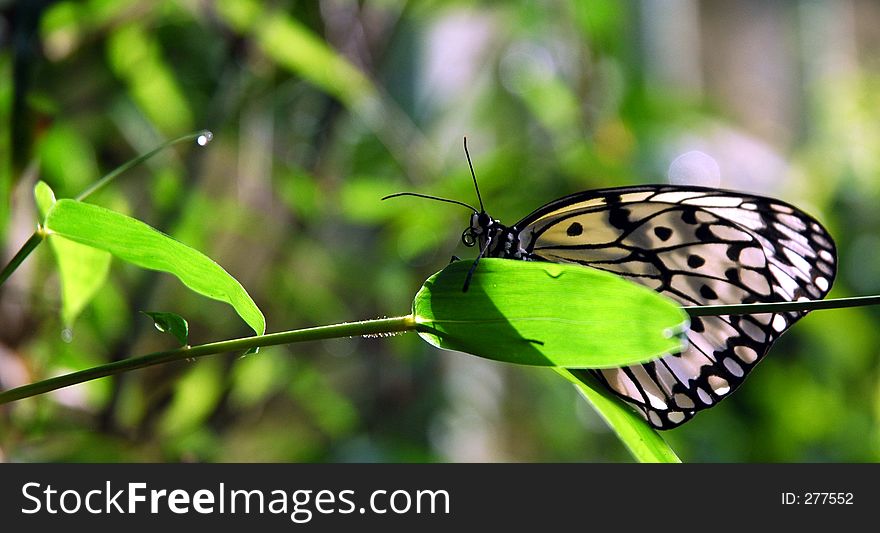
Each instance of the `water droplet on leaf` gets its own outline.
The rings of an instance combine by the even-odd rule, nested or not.
[[[197,142],[200,146],[204,146],[208,144],[213,138],[213,133],[205,129],[197,138]]]

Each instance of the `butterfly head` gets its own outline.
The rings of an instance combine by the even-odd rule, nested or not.
[[[490,257],[525,259],[526,255],[521,248],[517,229],[513,227],[508,227],[490,216],[485,210],[470,157],[467,148],[467,139],[464,138],[464,148],[479,204],[479,210],[469,204],[455,200],[413,192],[400,192],[383,197],[382,200],[403,196],[411,196],[460,205],[472,211],[469,225],[462,233],[461,242],[468,247],[478,246],[479,252],[467,276],[462,291],[467,291],[472,277],[481,258]]]
[[[469,227],[465,229],[462,235],[462,243],[468,247],[472,247],[479,243],[482,249],[493,228],[499,224],[497,220],[493,220],[486,212],[475,212],[471,215]]]
[[[480,256],[519,259],[523,259],[525,254],[520,244],[519,233],[516,229],[504,225],[484,212],[474,212],[471,216],[469,227],[465,229],[462,235],[462,243],[468,247],[477,246],[481,251]]]

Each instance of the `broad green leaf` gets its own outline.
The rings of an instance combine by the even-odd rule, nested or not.
[[[173,274],[192,290],[207,297],[230,304],[244,321],[258,334],[265,333],[265,320],[262,313],[238,281],[207,256],[179,242],[138,220],[98,206],[66,199],[56,202],[46,218],[45,227],[50,233],[109,253],[123,260],[145,268]]]
[[[492,259],[483,259],[479,263],[467,292],[461,290],[472,263],[465,261],[456,262],[429,278],[415,297],[413,308],[420,336],[437,347],[465,352],[491,359],[521,364],[575,368],[604,368],[644,362],[673,351],[681,351],[681,335],[688,324],[687,315],[676,303],[645,287],[609,273],[577,265]]]
[[[60,275],[62,302],[61,315],[62,321],[67,327],[71,327],[76,318],[104,284],[108,275],[112,255],[104,251],[80,244],[63,238],[57,235],[49,235],[48,240],[56,258]]]
[[[157,330],[172,335],[184,346],[188,344],[188,322],[182,317],[174,313],[164,312],[155,312],[143,311],[141,312],[152,319]]]
[[[78,316],[106,281],[112,256],[104,251],[87,246],[50,234],[48,240],[57,262],[61,287],[61,319],[66,327],[71,327]],[[35,185],[34,193],[37,206],[43,220],[56,203],[54,192],[45,182],[40,181]]]
[[[631,409],[601,386],[590,374],[582,370],[571,370],[560,368],[555,368],[558,373],[573,383],[584,397],[588,401],[615,432],[634,457],[639,462],[675,463],[681,462],[679,458],[658,432],[651,427],[638,415]]]

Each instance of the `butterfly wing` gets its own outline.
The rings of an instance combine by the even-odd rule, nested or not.
[[[596,190],[569,196],[541,207],[515,225],[527,259],[577,263],[615,273],[648,286],[685,305],[712,305],[821,299],[829,291],[836,273],[836,251],[832,238],[816,220],[785,202],[755,195],[708,188],[659,185]],[[735,390],[776,339],[806,312],[790,312],[731,316],[692,317],[686,350],[640,365],[588,371],[619,396],[637,408],[654,427],[667,430],[689,420],[698,411],[712,406]]]

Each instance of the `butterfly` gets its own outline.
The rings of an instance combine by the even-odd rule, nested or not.
[[[696,186],[645,185],[594,190],[569,195],[544,205],[509,227],[487,214],[477,188],[480,210],[461,202],[412,193],[397,193],[425,197],[464,205],[474,211],[462,237],[463,244],[480,248],[472,273],[481,257],[572,263],[608,271],[654,289],[684,306],[779,302],[823,298],[829,291],[836,275],[836,247],[830,234],[819,222],[788,202],[754,194]],[[571,370],[577,376],[587,372],[641,414],[651,426],[663,430],[677,427],[731,394],[766,354],[774,341],[807,312],[794,312],[692,317],[684,351],[668,354],[646,363],[617,368]]]

